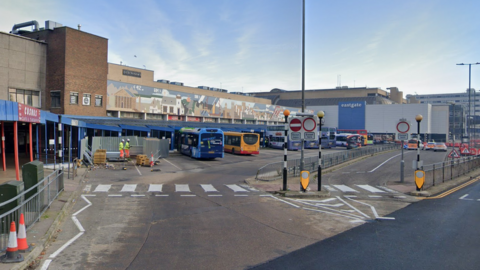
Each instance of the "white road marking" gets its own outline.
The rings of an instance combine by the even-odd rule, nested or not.
[[[375,168],[373,170],[369,171],[370,173],[373,172],[379,168],[387,162],[392,159],[398,156],[402,155],[403,154],[398,154],[396,155],[391,157],[383,162]]]
[[[179,195],[182,197],[194,197],[197,195]]]
[[[398,193],[400,192],[391,189],[384,186],[376,186],[379,188],[391,193]]]
[[[375,217],[375,219],[395,219],[391,217],[379,217],[376,211],[375,207],[372,206],[372,205],[359,201],[348,198],[348,199],[353,201],[370,207]]]
[[[324,187],[329,191],[333,192],[338,191],[329,185],[323,185],[323,187]]]
[[[94,192],[108,192],[111,187],[111,185],[98,185],[95,190]]]
[[[84,207],[80,210],[73,214],[72,215],[72,219],[75,225],[76,225],[80,232],[78,234],[68,241],[63,245],[56,251],[50,255],[48,260],[44,261],[44,263],[41,268],[41,269],[45,270],[48,269],[49,265],[54,258],[70,245],[77,239],[84,234],[85,230],[81,224],[76,217],[76,215],[80,213],[84,210],[92,205],[92,204],[89,200],[88,201],[84,195],[80,195],[82,196],[80,197],[86,201],[88,205]]]
[[[361,188],[371,192],[374,193],[385,193],[385,191],[378,189],[369,185],[355,185]]]
[[[217,192],[219,191],[212,186],[214,185],[208,184],[203,184],[199,185],[204,189],[205,192]]]
[[[234,185],[226,185],[227,187],[231,189],[235,192],[248,192],[248,191],[244,189],[237,185],[233,184]]]
[[[90,183],[89,185],[86,185],[84,189],[83,190],[83,191],[88,193],[89,191],[90,193],[91,187]]]
[[[334,215],[348,218],[356,220],[360,220],[358,218],[352,217],[350,216],[337,213],[330,212],[322,210],[309,208],[303,207],[303,209],[308,210],[324,213]]]
[[[262,197],[271,197],[271,195],[263,194],[258,196]]]
[[[136,184],[125,184],[124,186],[123,184],[122,190],[119,192],[134,192],[137,186]]]
[[[342,199],[338,196],[337,195],[337,199],[338,199],[343,202],[358,213],[362,215],[368,219],[370,219],[370,217],[356,208],[349,204],[349,203]],[[351,200],[353,199],[348,198]]]
[[[159,197],[167,197],[170,195],[164,194],[157,194],[154,196]]]
[[[394,198],[398,198],[403,199],[407,197],[405,196],[394,196]]]
[[[474,199],[469,199],[465,198],[470,194],[465,194],[465,195],[459,198],[459,199],[464,200],[472,200]]]
[[[382,198],[382,196],[378,195],[370,195],[367,197],[374,198]]]
[[[191,192],[189,188],[189,185],[187,184],[175,184],[175,188],[176,192]]]
[[[210,197],[220,197],[224,195],[216,194],[207,195]]]
[[[180,170],[182,169],[178,167],[174,164],[170,162],[164,158],[161,158],[164,160],[169,163],[173,166]]]
[[[83,196],[88,197],[94,197],[97,195],[93,194],[83,194]]]
[[[388,220],[395,220],[395,218],[393,217],[378,217],[375,219]]]
[[[108,197],[121,197],[124,195],[118,194],[109,194]]]
[[[278,198],[271,195],[270,196],[270,197],[285,203],[295,207],[298,208],[299,208],[301,207],[294,204]]]
[[[343,192],[357,192],[358,194],[358,191],[351,188],[345,185],[332,185],[336,188],[342,191]]]
[[[132,161],[131,160],[132,163],[135,167],[140,176],[142,175],[135,163]]]
[[[245,184],[240,184],[240,186],[251,191],[255,192],[259,192],[259,190],[253,187],[249,186]]]
[[[149,187],[148,192],[162,192],[163,184],[150,184]]]
[[[132,194],[131,197],[145,197],[145,195],[143,194]]]
[[[366,221],[362,220],[356,219],[358,220],[352,220],[349,222],[354,223],[366,223],[364,222]]]
[[[236,197],[246,197],[250,195],[248,195],[233,195]]]

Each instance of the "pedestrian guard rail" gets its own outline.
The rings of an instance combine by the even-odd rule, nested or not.
[[[20,214],[23,213],[24,217],[25,225],[27,232],[33,224],[37,222],[52,203],[64,189],[64,175],[63,168],[54,171],[29,189],[23,191],[18,195],[7,201],[0,203],[0,209],[4,209],[12,205],[12,203],[18,205],[11,209],[0,214],[0,249],[2,252],[6,250],[8,245],[10,222],[15,221],[17,229],[20,226],[18,225]],[[36,192],[32,194],[29,192],[36,190]],[[27,192],[30,197],[27,198]]]
[[[456,159],[448,159],[443,162],[425,165],[422,167],[425,172],[425,181],[423,186],[423,190],[424,189],[449,181],[478,169],[480,165],[480,156],[469,156]]]
[[[386,144],[384,145],[377,145],[349,150],[336,153],[322,154],[321,165],[323,169],[329,168],[360,157],[371,155],[376,153],[398,149],[401,149],[401,146],[397,144]],[[267,181],[274,181],[283,178],[283,170],[284,162],[282,161],[268,164],[258,169],[256,176],[256,180]],[[287,176],[300,176],[301,159],[293,159],[287,161]],[[316,172],[318,168],[318,155],[311,157],[304,157],[304,170],[312,172]]]

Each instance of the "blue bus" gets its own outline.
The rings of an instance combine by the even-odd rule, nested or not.
[[[222,130],[217,128],[183,128],[179,130],[180,140],[180,152],[185,155],[189,156],[193,158],[202,159],[206,159],[223,158],[224,156],[223,146],[224,142],[224,135]]]
[[[336,136],[337,132],[335,131],[338,130],[334,127],[322,127],[321,134],[321,141],[322,147],[323,149],[328,148],[335,148],[336,146]],[[304,148],[307,149],[318,149],[318,140],[314,141],[305,141]]]
[[[273,125],[271,126],[267,126],[266,137],[267,135],[268,142],[268,146],[272,148],[283,149],[284,145],[284,135],[285,125]],[[291,140],[287,138],[287,150],[301,150],[301,141],[291,141]]]

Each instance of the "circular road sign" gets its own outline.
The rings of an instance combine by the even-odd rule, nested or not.
[[[290,125],[290,130],[294,132],[297,132],[301,130],[302,126],[301,120],[297,118],[293,118],[290,122],[289,127]]]
[[[396,127],[398,132],[401,133],[407,133],[409,131],[410,127],[409,123],[408,122],[400,121],[402,122],[398,122],[397,127]]]
[[[306,132],[311,132],[316,130],[317,124],[314,118],[305,118],[303,122],[303,127]]]

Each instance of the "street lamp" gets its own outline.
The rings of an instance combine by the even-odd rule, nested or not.
[[[285,110],[283,113],[285,117],[285,121],[284,138],[284,160],[283,179],[283,191],[286,191],[287,189],[287,145],[288,139],[287,141],[288,131],[288,117],[290,113],[290,111],[289,110]]]
[[[422,121],[423,117],[423,116],[419,114],[419,115],[416,116],[415,119],[417,122],[417,138],[418,136],[417,145],[417,170],[419,170],[420,160],[420,122]]]
[[[321,149],[322,127],[322,121],[325,114],[324,111],[320,111],[316,113],[319,119],[319,131],[320,131],[318,135],[319,135],[319,150],[318,169],[318,174],[317,178],[318,186],[317,190],[320,191],[321,191],[321,177],[322,179],[321,172]]]
[[[469,80],[468,95],[469,99],[468,100],[468,116],[472,115],[471,114],[471,65],[476,65],[480,64],[480,62],[475,62],[477,63],[467,63],[469,64],[462,63],[456,64],[459,65],[468,65],[469,67]],[[469,147],[470,145],[470,124],[470,120],[468,117],[467,126],[467,130],[469,142]]]

